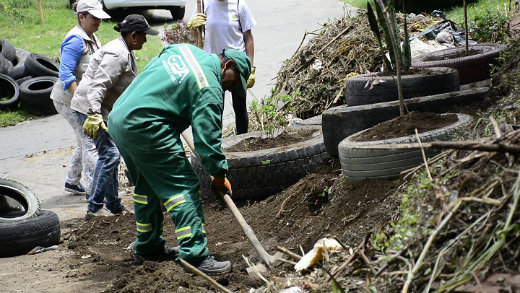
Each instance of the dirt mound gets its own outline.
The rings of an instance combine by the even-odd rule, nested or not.
[[[318,172],[309,175],[283,192],[261,202],[251,203],[242,203],[240,209],[244,217],[268,252],[273,253],[278,245],[299,253],[301,247],[307,252],[319,238],[333,236],[347,245],[354,245],[364,238],[367,232],[389,221],[399,205],[394,193],[392,181],[368,181],[355,187],[347,184],[341,179],[340,168],[337,160],[330,159],[323,164]],[[105,292],[160,292],[164,291],[187,292],[212,292],[212,288],[202,279],[186,273],[173,262],[154,263],[150,261],[139,267],[133,265],[128,246],[135,240],[136,234],[134,217],[130,216],[118,216],[100,217],[88,222],[77,220],[65,223],[66,234],[65,239],[66,247],[74,253],[74,257],[67,261],[69,266],[82,268],[80,275],[96,280],[112,280],[109,288],[101,289]],[[246,256],[255,263],[260,261],[253,247],[245,237],[240,227],[227,207],[218,202],[208,202],[204,204],[210,252],[218,259],[227,259],[233,262],[234,268],[232,273],[215,278],[219,283],[234,291],[246,292],[250,288],[255,288],[265,285],[263,281],[249,277],[246,271],[247,266],[242,256]],[[173,225],[167,218],[165,222],[164,237],[170,245],[176,244]],[[282,266],[269,270],[265,277],[274,277],[291,268]]]

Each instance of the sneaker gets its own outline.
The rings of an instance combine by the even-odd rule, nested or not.
[[[134,264],[139,266],[143,264],[145,261],[149,261],[160,262],[170,260],[174,260],[178,257],[179,253],[179,246],[172,247],[165,244],[162,251],[155,254],[147,255],[139,255],[133,254]]]
[[[123,205],[121,205],[122,207],[121,209],[115,212],[111,212],[111,211],[107,209],[110,212],[114,215],[129,215],[133,213],[133,212],[129,210]]]
[[[74,195],[85,195],[87,194],[85,189],[81,184],[75,185],[67,183],[66,182],[64,187],[65,191],[69,192]]]
[[[232,266],[230,261],[219,261],[215,260],[213,256],[208,256],[207,258],[202,261],[199,265],[195,266],[197,269],[204,273],[208,275],[221,275],[229,272],[232,270]],[[190,272],[188,269],[184,268],[185,271]]]
[[[87,221],[92,219],[96,217],[102,216],[106,216],[106,215],[103,211],[103,209],[99,209],[101,210],[95,211],[87,210],[87,212],[85,216],[85,220]]]

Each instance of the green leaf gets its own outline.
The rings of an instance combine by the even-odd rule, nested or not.
[[[370,27],[380,47],[383,48],[383,45],[381,41],[381,37],[377,21],[373,10],[372,7],[368,1],[367,3],[367,14]]]

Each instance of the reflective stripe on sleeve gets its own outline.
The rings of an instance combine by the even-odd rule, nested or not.
[[[206,234],[205,225],[205,223],[202,223],[202,233]]]
[[[191,227],[190,226],[186,226],[175,230],[175,232],[177,236],[177,240],[179,240],[187,237],[191,237],[192,235]]]
[[[149,232],[153,230],[152,224],[150,223],[142,223],[136,222],[137,230],[139,232]]]
[[[164,204],[165,207],[168,212],[175,207],[181,204],[186,202],[184,198],[183,194],[179,194],[167,200]]]
[[[195,58],[193,54],[187,46],[180,46],[179,49],[181,53],[187,62],[191,70],[194,74],[197,82],[199,86],[199,88],[204,88],[209,86],[209,84],[205,75],[200,65]]]
[[[143,204],[147,204],[148,203],[147,198],[147,196],[145,195],[139,195],[134,193],[133,198],[135,202]]]

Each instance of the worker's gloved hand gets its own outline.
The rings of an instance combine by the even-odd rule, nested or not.
[[[257,67],[253,66],[251,72],[251,73],[247,81],[247,88],[252,88],[254,86],[255,82],[255,74],[256,68]]]
[[[232,195],[232,190],[231,185],[227,178],[223,177],[211,177],[212,181],[211,182],[211,188],[213,192],[217,195],[219,195],[223,193],[225,194]]]
[[[108,130],[105,124],[101,115],[102,114],[94,113],[92,114],[88,114],[87,118],[84,123],[83,126],[84,133],[92,138],[96,138],[98,130],[101,127],[104,131],[108,131]]]
[[[195,30],[199,27],[207,24],[207,19],[205,14],[201,13],[198,13],[188,22],[187,27],[191,30]]]

